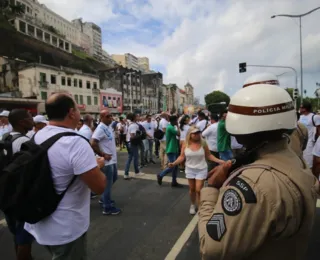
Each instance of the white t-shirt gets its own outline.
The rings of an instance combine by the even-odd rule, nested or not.
[[[198,127],[199,128],[201,132],[205,130],[206,126],[210,125],[208,124],[210,123],[206,120],[204,119],[202,120],[197,122],[196,127]]]
[[[151,137],[147,136],[147,139],[153,139],[154,137],[154,132],[156,127],[155,123],[151,121],[149,124],[146,120],[145,122],[142,123],[142,125],[145,129],[148,135],[149,135],[153,138],[149,138]]]
[[[303,152],[303,157],[305,160],[308,166],[311,168],[313,164],[313,157],[312,153],[314,145],[314,142],[315,128],[312,122],[312,118],[313,114],[311,113],[307,115],[301,115],[299,121],[307,127],[308,131],[308,142],[306,148]]]
[[[209,150],[215,152],[217,152],[217,138],[218,122],[212,124],[205,129],[202,133],[202,136],[205,137],[208,145]]]
[[[120,134],[121,134],[120,132],[121,129],[123,129],[123,133],[122,134],[125,135],[127,134],[127,127],[125,123],[118,122],[120,123],[117,124],[117,128]]]
[[[31,224],[25,223],[25,229],[34,236],[37,242],[42,245],[61,245],[69,243],[75,240],[84,234],[88,230],[90,222],[90,190],[86,184],[78,177],[69,188],[54,213],[48,217],[35,224]],[[88,142],[81,137],[77,136],[66,136],[59,139],[48,151],[48,155],[52,173],[53,182],[58,193],[62,193],[67,187],[75,175],[80,175],[89,171],[97,166],[96,158],[93,151]],[[38,132],[35,136],[35,143],[40,144],[52,136],[62,132],[75,132],[74,130],[61,127],[53,126],[49,125]]]
[[[13,131],[13,129],[11,125],[12,124],[6,124],[8,125],[4,125],[0,126],[0,136],[5,135],[3,134],[9,133]]]
[[[180,129],[180,139],[181,141],[185,141],[187,134],[188,131],[190,127],[190,125],[184,125],[183,128],[183,130]]]
[[[165,130],[163,129],[166,129],[169,124],[169,123],[166,119],[162,118],[159,123],[159,129],[163,131]],[[166,141],[166,136],[164,133],[164,137],[159,141]]]
[[[320,138],[318,138],[314,146],[313,151],[313,155],[317,157],[320,157]]]
[[[109,126],[108,126],[101,122],[97,127],[92,136],[92,138],[98,140],[99,142],[99,147],[102,152],[112,155],[112,157],[110,161],[105,160],[105,165],[109,165],[116,164],[117,162],[117,155],[115,138],[113,130],[110,124]]]
[[[231,148],[234,149],[239,149],[243,148],[243,145],[239,144],[234,136],[231,136]]]
[[[128,129],[127,135],[126,138],[127,142],[131,142],[130,141],[131,134],[136,134],[137,132],[138,130],[139,132],[139,127],[137,123],[133,122],[130,122]]]
[[[12,154],[14,154],[20,151],[21,147],[21,145],[25,142],[31,140],[26,136],[22,136],[18,138],[12,142]],[[18,132],[11,132],[10,135],[14,137],[16,135],[21,134]],[[0,140],[2,140],[2,136],[0,136]]]
[[[86,139],[90,141],[91,138],[93,133],[92,132],[92,131],[89,126],[88,126],[84,124],[80,129],[80,130],[77,132],[81,135],[86,138]]]

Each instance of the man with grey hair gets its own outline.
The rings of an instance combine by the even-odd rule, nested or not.
[[[78,133],[84,137],[85,137],[89,142],[93,134],[91,129],[93,121],[93,117],[89,114],[86,114],[83,118],[83,125],[80,129]]]

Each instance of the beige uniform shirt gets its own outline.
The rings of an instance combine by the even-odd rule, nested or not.
[[[291,134],[290,139],[290,146],[293,151],[300,157],[303,157],[303,151],[305,148],[306,143],[307,145],[308,139],[308,130],[302,123],[298,122],[297,125],[297,129]]]
[[[235,177],[219,190],[211,187],[203,188],[201,194],[199,213],[199,226],[200,248],[202,259],[225,260],[247,259],[268,260],[305,259],[308,240],[313,225],[316,207],[317,193],[319,189],[319,183],[303,161],[298,159],[295,153],[287,147],[287,139],[266,145],[259,154],[260,159],[256,161],[255,165],[264,165],[268,168],[253,168],[244,170],[239,176]]]

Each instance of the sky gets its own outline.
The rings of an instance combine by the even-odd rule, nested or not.
[[[112,54],[131,53],[138,57],[145,56],[149,58],[151,68],[162,73],[164,77],[164,84],[175,83],[182,89],[188,80],[194,87],[195,95],[203,101],[205,95],[215,90],[219,90],[231,95],[241,88],[246,78],[256,73],[269,72],[279,76],[281,87],[296,87],[295,73],[287,69],[248,67],[246,73],[239,74],[239,62],[245,62],[249,65],[292,66],[298,71],[298,88],[300,88],[300,64],[299,19],[280,17],[270,19],[273,14],[302,14],[320,6],[319,0],[168,0],[42,0],[39,1],[69,20],[82,17],[84,21],[91,21],[102,27],[103,49]],[[320,82],[320,30],[319,26],[320,16],[320,9],[311,14],[302,18],[303,75],[303,86],[307,91],[307,95],[313,97],[316,89],[316,82]]]

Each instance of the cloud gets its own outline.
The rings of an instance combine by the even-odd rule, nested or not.
[[[139,56],[148,56],[153,68],[163,68],[164,83],[176,83],[182,88],[188,79],[193,84],[196,96],[202,99],[206,93],[217,89],[222,90],[231,95],[242,86],[245,79],[253,73],[266,71],[278,74],[291,70],[283,69],[272,69],[248,67],[248,73],[238,74],[238,63],[243,62],[253,65],[282,65],[296,68],[299,77],[300,65],[299,28],[298,19],[279,17],[271,19],[272,15],[282,13],[297,14],[308,11],[320,5],[318,0],[223,0],[174,0],[128,0],[124,1],[108,0],[70,0],[66,2],[61,0],[42,0],[46,5],[69,19],[80,17],[99,24],[103,30],[103,46],[110,53],[122,53],[129,52]],[[314,93],[316,81],[320,81],[320,61],[318,57],[320,52],[320,33],[316,25],[320,18],[320,10],[302,18],[303,59],[304,73],[304,86],[310,96]],[[289,87],[295,87],[295,76],[291,71],[284,75],[279,77],[281,84],[285,84]]]

